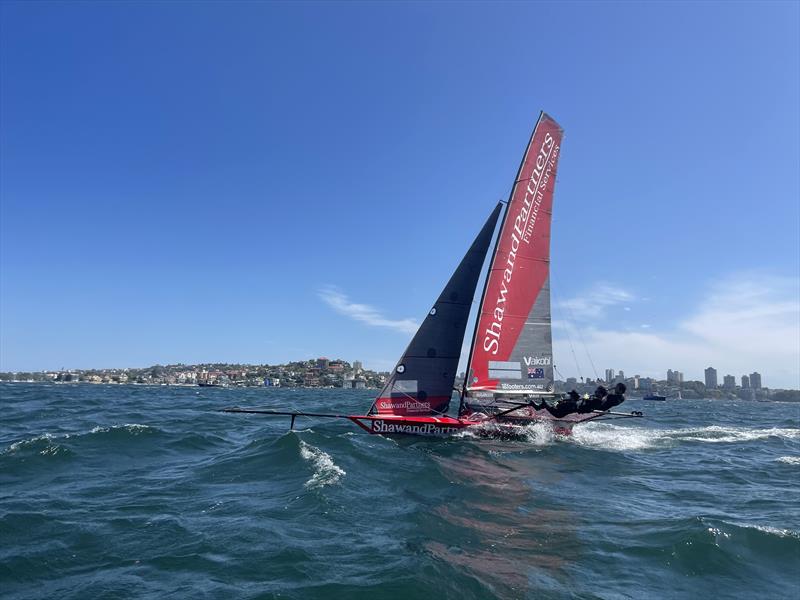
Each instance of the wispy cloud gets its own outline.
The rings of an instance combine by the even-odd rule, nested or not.
[[[556,304],[556,308],[564,311],[564,317],[576,321],[585,321],[594,320],[603,316],[610,307],[632,302],[636,299],[632,293],[618,286],[602,283],[595,286],[587,292],[578,297],[565,300]],[[631,310],[628,306],[624,310]]]
[[[412,319],[391,319],[384,316],[379,309],[369,305],[352,302],[341,290],[333,286],[327,286],[319,290],[318,294],[321,299],[339,313],[352,319],[371,326],[388,328],[402,333],[413,334],[420,325]]]
[[[556,355],[562,357],[559,366],[562,373],[576,373],[569,346],[570,340],[581,358],[584,342],[598,369],[612,368],[663,378],[667,368],[684,371],[689,378],[702,380],[702,369],[712,365],[722,374],[742,375],[758,370],[764,378],[764,384],[773,387],[797,387],[800,383],[800,279],[790,277],[778,277],[756,272],[746,272],[718,280],[708,287],[705,297],[686,315],[666,325],[642,327],[637,330],[592,325],[581,327],[582,335],[578,337],[570,326],[562,336],[555,337]],[[583,375],[591,374],[588,362],[581,361]]]

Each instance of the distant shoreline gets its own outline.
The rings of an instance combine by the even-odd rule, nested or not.
[[[381,389],[377,387],[350,388],[332,385],[324,386],[305,386],[301,385],[271,386],[248,384],[207,385],[202,386],[195,383],[111,382],[76,381],[47,381],[25,380],[0,380],[0,384],[21,385],[84,386],[110,386],[119,387],[124,386],[151,387],[155,388],[168,387],[187,389],[197,388],[212,389],[267,389],[304,390],[351,389],[359,391],[375,391]],[[758,402],[800,403],[800,390],[769,390],[774,394],[783,394],[779,398],[767,397],[759,399],[750,399],[735,397],[672,398],[668,397],[666,401],[656,402],[644,400],[643,396],[628,395],[627,400],[639,400],[656,405],[680,403],[696,400]]]

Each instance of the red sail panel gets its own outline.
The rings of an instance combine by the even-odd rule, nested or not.
[[[467,391],[489,391],[511,393],[544,393],[553,391],[553,368],[549,278],[550,235],[553,195],[563,131],[556,121],[543,112],[533,132],[511,192],[509,204],[497,242],[479,312],[467,373]]]

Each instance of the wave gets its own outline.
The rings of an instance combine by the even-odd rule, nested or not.
[[[594,423],[575,427],[572,434],[567,439],[582,446],[595,447],[620,451],[638,450],[670,446],[685,442],[706,443],[736,443],[752,441],[774,437],[787,440],[800,440],[800,429],[788,428],[766,428],[762,429],[741,427],[708,426],[699,428],[671,429],[666,430],[621,426],[605,423]]]
[[[70,450],[55,442],[56,439],[67,437],[68,436],[58,436],[46,433],[25,440],[21,440],[13,443],[0,452],[0,455],[5,455],[10,456],[38,454],[44,456],[63,456],[71,454]]]
[[[303,486],[308,489],[315,489],[324,487],[330,485],[336,484],[346,472],[334,463],[330,455],[319,449],[301,440],[299,448],[301,457],[313,466],[314,472],[312,476]]]
[[[0,455],[15,455],[21,453],[27,453],[36,452],[42,455],[48,455],[71,454],[70,450],[57,442],[59,441],[89,439],[100,434],[123,438],[160,432],[157,428],[145,425],[132,423],[105,427],[97,426],[87,432],[58,434],[46,433],[12,443],[0,452]]]
[[[800,456],[782,456],[774,460],[778,462],[782,462],[787,464],[796,465],[800,465]]]
[[[134,423],[129,424],[117,425],[107,427],[95,426],[90,432],[90,434],[107,433],[114,433],[119,431],[123,431],[127,433],[135,436],[144,434],[157,433],[158,429],[150,426]]]

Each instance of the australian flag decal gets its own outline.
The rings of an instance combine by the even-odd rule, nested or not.
[[[545,377],[543,368],[528,368],[528,379],[542,379]]]

